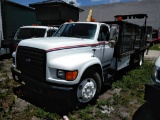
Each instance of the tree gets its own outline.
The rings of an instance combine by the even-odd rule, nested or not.
[[[75,3],[76,2],[72,0],[68,2],[70,3],[68,4],[74,5]]]

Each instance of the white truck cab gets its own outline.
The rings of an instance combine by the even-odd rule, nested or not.
[[[43,26],[35,25],[37,26],[32,25],[34,26],[23,26],[19,28],[15,35],[14,40],[21,40],[30,38],[45,37],[51,37],[58,29],[57,27]]]
[[[33,26],[23,26],[18,29],[14,37],[14,41],[13,39],[12,44],[10,48],[10,51],[13,52],[16,50],[18,43],[22,40],[33,38],[46,37],[51,37],[58,29],[57,27],[43,26],[35,25],[31,25]]]
[[[64,23],[56,32],[53,37],[47,38],[34,38],[22,41],[18,45],[17,51],[13,55],[14,58],[12,66],[12,72],[14,80],[20,83],[24,83],[30,89],[34,89],[41,92],[48,91],[43,94],[47,95],[50,91],[69,91],[74,94],[75,101],[79,103],[84,104],[95,101],[100,93],[102,88],[108,81],[112,79],[116,72],[128,66],[136,64],[142,65],[144,53],[148,46],[146,46],[146,38],[145,40],[146,33],[138,32],[142,29],[140,26],[123,21],[113,21],[111,22],[105,22],[101,23],[97,22],[76,22]],[[133,15],[133,17],[138,16],[147,18],[147,15]],[[124,18],[128,17],[127,14]],[[49,95],[51,97],[55,96]],[[57,94],[61,94],[60,92]],[[137,30],[136,32],[135,27]]]

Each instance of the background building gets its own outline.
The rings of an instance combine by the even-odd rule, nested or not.
[[[64,23],[64,22],[68,22],[71,18],[74,21],[78,21],[79,19],[79,12],[82,12],[83,10],[71,4],[69,4],[65,2],[62,0],[47,0],[45,1],[40,2],[32,4],[31,4],[28,6],[35,8],[36,15],[36,19],[42,23],[44,25],[60,25]]]
[[[31,25],[36,23],[37,21],[36,22],[36,17],[35,10],[33,9],[22,5],[14,2],[3,0],[1,2],[1,9],[2,23],[1,23],[3,27],[4,39],[5,40],[9,40],[7,39],[13,38],[14,33],[18,30],[18,28],[24,25]]]
[[[87,17],[88,13],[90,9],[93,9],[93,14],[92,16],[98,21],[113,21],[115,15],[119,15],[136,14],[147,14],[148,16],[147,25],[157,29],[159,26],[160,28],[160,0],[138,0],[140,1],[124,2],[115,3],[107,4],[98,5],[88,6],[84,6],[80,7],[85,11],[80,13],[80,21],[85,21]],[[145,21],[139,20],[128,20],[137,24],[143,25],[143,22]]]

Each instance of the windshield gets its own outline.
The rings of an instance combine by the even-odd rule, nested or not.
[[[15,37],[16,40],[20,40],[25,39],[32,38],[35,37],[33,38],[40,37],[44,37],[46,29],[38,28],[20,28],[17,33]]]
[[[54,36],[58,36],[59,38],[59,36],[68,37],[75,37],[87,39],[93,39],[95,35],[96,29],[97,26],[94,24],[90,24],[86,23],[88,24],[82,23],[73,23],[71,24],[66,24],[62,25],[59,29],[54,35]]]

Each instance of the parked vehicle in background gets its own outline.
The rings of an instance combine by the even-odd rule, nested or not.
[[[153,115],[156,119],[154,120],[159,120],[160,118],[159,114],[160,100],[160,56],[159,56],[156,61],[153,67],[153,69],[151,73],[151,76],[152,84],[147,84],[145,85],[145,89],[144,100],[148,101],[146,102],[149,103],[150,107],[150,112],[151,110]]]
[[[147,42],[147,38],[146,27],[137,25],[129,22],[123,21],[123,19],[132,18],[145,18],[145,26],[146,26],[146,20],[148,16],[145,14],[135,14],[133,15],[119,15],[115,16],[116,21],[107,21],[102,23],[98,22],[76,22],[64,23],[58,30],[55,34],[53,38],[34,38],[22,41],[18,45],[16,52],[13,53],[13,62],[11,70],[13,77],[15,81],[25,85],[27,90],[31,94],[35,91],[41,95],[48,97],[56,97],[52,94],[55,92],[59,95],[73,94],[73,97],[71,102],[75,102],[82,105],[89,103],[95,102],[103,87],[115,76],[117,72],[128,66],[134,66],[136,65],[141,66],[143,62],[144,52],[148,49]]]
[[[23,40],[31,38],[47,37],[51,37],[58,29],[57,27],[43,26],[35,25],[31,25],[33,26],[23,26],[19,28],[15,35],[13,43],[11,49],[12,52],[14,52],[18,44],[21,40]]]
[[[155,44],[158,43],[158,30],[157,29],[153,29],[152,32],[152,39],[151,42],[153,46]]]
[[[30,26],[24,26],[19,28],[15,35],[14,40],[17,40],[18,41],[30,38],[46,37],[50,37],[59,29],[56,27],[42,26],[37,25],[34,25]]]
[[[160,44],[160,28],[158,28],[158,41]]]
[[[152,26],[147,26],[147,40],[150,44],[150,46],[154,46],[153,45],[158,43],[160,40],[160,29],[156,30],[158,29],[153,29]]]
[[[151,111],[152,116],[156,119],[154,120],[159,120],[160,118],[159,114],[160,100],[160,55],[155,62],[153,66],[153,68],[151,72],[151,78],[152,84],[147,84],[145,85],[145,89],[144,100],[147,101],[148,105],[149,103],[149,109],[150,107],[149,111]],[[157,31],[158,41],[159,43],[160,41],[160,27]]]
[[[10,52],[9,48],[4,44],[4,35],[3,22],[2,9],[3,3],[4,2],[0,1],[0,59],[2,55],[9,54]]]
[[[33,23],[36,24],[40,24],[40,22],[36,20],[36,17],[35,10],[26,6],[13,2],[9,0],[0,0],[0,60],[2,57],[2,59],[6,56],[11,55],[11,51],[10,47],[12,47],[12,45],[14,38],[15,33],[19,27],[21,27],[23,25],[29,25]]]

